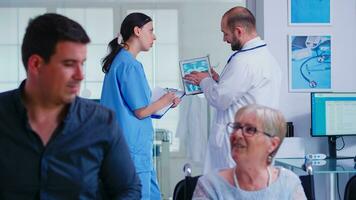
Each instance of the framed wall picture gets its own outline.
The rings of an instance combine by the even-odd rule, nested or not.
[[[289,24],[292,25],[330,25],[331,23],[331,0],[288,0],[289,12]]]
[[[332,45],[330,35],[290,35],[288,40],[289,40],[289,89],[292,92],[301,92],[324,91],[331,91],[332,82],[332,75],[331,71],[332,67],[331,57],[332,53],[331,49]]]
[[[201,72],[209,72],[210,65],[209,56],[204,56],[206,57],[192,58],[194,59],[181,60],[179,63],[182,77],[185,93],[187,95],[192,95],[202,93],[200,86],[195,85],[191,84],[183,79],[184,76],[194,71]]]

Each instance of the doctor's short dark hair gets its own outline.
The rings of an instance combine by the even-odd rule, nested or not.
[[[245,28],[247,31],[251,32],[256,30],[256,20],[254,16],[251,11],[244,7],[238,6],[236,7],[234,7],[227,11],[224,15],[224,17],[227,17],[227,23],[228,27],[232,30],[233,29],[237,26],[241,26]]]
[[[22,48],[22,61],[27,72],[27,63],[30,56],[36,54],[40,56],[47,63],[50,59],[50,58],[55,52],[56,45],[60,42],[68,41],[86,44],[90,42],[90,38],[80,24],[71,19],[61,15],[52,13],[47,13],[30,20],[28,25],[23,39]]]

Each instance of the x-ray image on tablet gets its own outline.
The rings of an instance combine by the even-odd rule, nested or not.
[[[210,64],[209,60],[209,56],[205,56],[205,57],[196,58],[185,60],[181,60],[180,63],[180,67],[184,88],[186,95],[190,95],[202,93],[200,86],[198,86],[191,84],[185,80],[183,78],[186,74],[189,74],[194,71],[201,72],[209,72]]]

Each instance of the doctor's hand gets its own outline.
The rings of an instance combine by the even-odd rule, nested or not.
[[[216,80],[214,81],[218,82],[220,78],[218,73],[212,68],[210,68],[210,70],[213,80]]]
[[[184,80],[185,80],[194,85],[199,85],[201,81],[202,80],[210,75],[209,74],[208,72],[198,72],[194,71],[192,72],[191,73],[184,76]]]

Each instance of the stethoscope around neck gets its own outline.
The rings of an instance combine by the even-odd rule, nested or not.
[[[267,44],[264,44],[250,48],[246,49],[242,49],[235,52],[230,56],[225,66],[220,75],[221,78],[226,71],[227,69],[227,66],[234,56],[235,56],[239,53],[245,52],[257,49],[263,47],[267,46]]]

